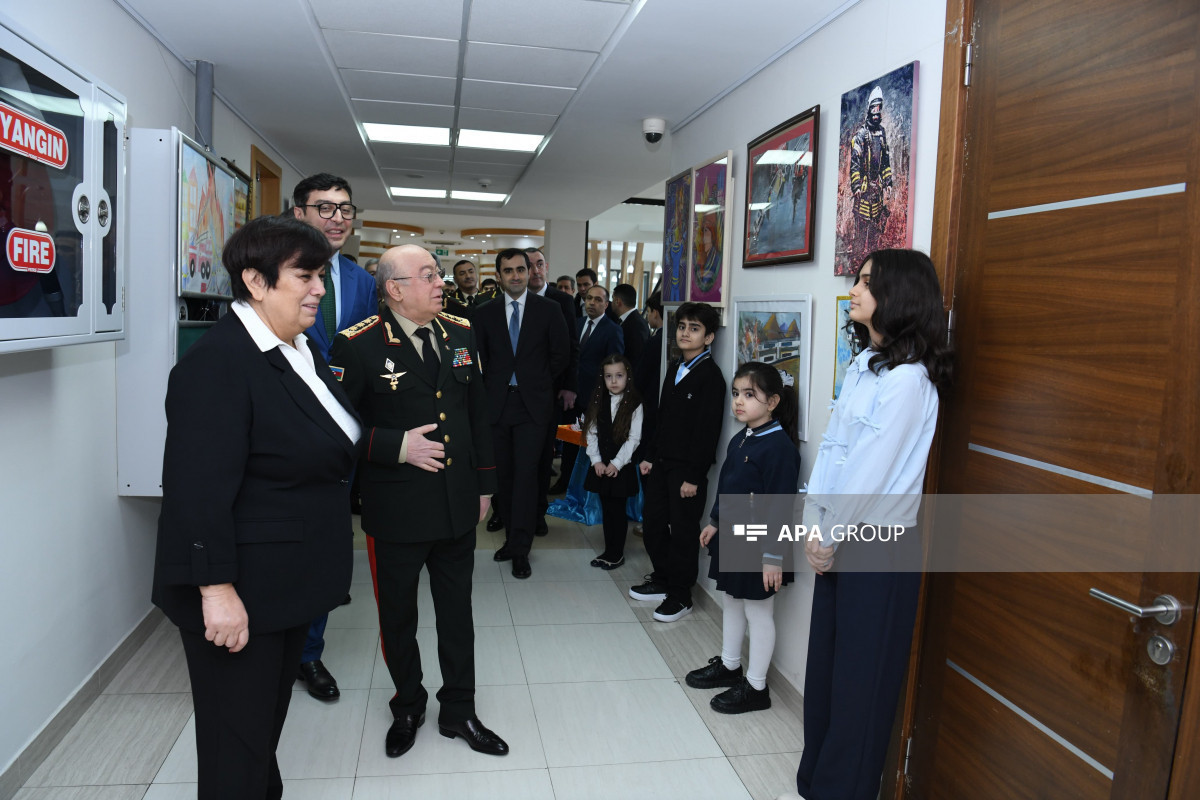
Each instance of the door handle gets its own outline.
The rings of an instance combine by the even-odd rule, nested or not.
[[[1142,618],[1154,617],[1160,623],[1167,626],[1174,624],[1181,617],[1182,607],[1178,600],[1170,595],[1161,595],[1155,598],[1154,605],[1142,607],[1092,587],[1089,591],[1090,596],[1099,599],[1132,615]]]

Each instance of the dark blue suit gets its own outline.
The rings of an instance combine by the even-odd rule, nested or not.
[[[341,312],[336,321],[334,333],[344,330],[377,313],[377,293],[375,278],[349,259],[339,254],[339,273],[335,291],[341,302]],[[328,614],[324,614],[312,622],[301,661],[303,663],[319,660],[323,653],[324,644],[323,633],[327,623]],[[326,335],[322,317],[318,315],[317,322],[304,332],[317,348],[327,363],[330,359],[332,338]]]
[[[597,321],[586,344],[581,346],[579,354],[577,412],[584,413],[591,400],[592,394],[599,381],[601,365],[606,356],[616,353],[624,354],[624,338],[621,326],[602,314]],[[586,315],[577,321],[575,336],[578,341],[590,319]]]

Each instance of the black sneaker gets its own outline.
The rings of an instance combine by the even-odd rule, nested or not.
[[[658,607],[653,614],[654,619],[661,622],[673,622],[691,613],[693,606],[691,602],[684,603],[678,600],[671,598],[666,598]]]
[[[707,666],[689,672],[685,677],[686,684],[691,687],[701,689],[709,689],[721,687],[734,687],[743,680],[743,671],[740,666],[732,670],[725,667],[720,656],[709,659]]]
[[[666,586],[653,580],[651,575],[645,575],[643,583],[632,587],[629,591],[629,596],[635,600],[648,601],[662,601],[666,599]]]
[[[738,684],[727,690],[713,697],[710,701],[711,708],[718,713],[729,714],[737,714],[760,710],[765,710],[771,708],[771,701],[768,687],[764,686],[763,690],[755,690],[744,677]]]

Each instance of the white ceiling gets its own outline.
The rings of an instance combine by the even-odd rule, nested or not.
[[[212,61],[217,91],[300,173],[331,172],[345,176],[354,185],[356,205],[373,211],[433,213],[459,227],[449,215],[466,213],[514,228],[513,220],[590,219],[670,175],[670,132],[721,93],[753,74],[812,28],[858,0],[564,0],[208,0],[199,7],[168,0],[116,0],[139,15],[173,51],[188,59]],[[540,152],[531,154],[450,147],[368,143],[361,130],[365,121],[550,135]],[[479,191],[481,179],[510,196],[506,204],[391,199],[389,185]],[[641,119],[653,116],[667,120],[668,136],[657,145],[646,145],[641,135]],[[366,214],[401,222],[406,214]]]

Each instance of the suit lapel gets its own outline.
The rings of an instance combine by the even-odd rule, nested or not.
[[[354,446],[346,435],[322,405],[310,387],[299,377],[278,348],[273,348],[263,353],[267,360],[278,371],[280,382],[296,404],[316,425],[349,450]]]

